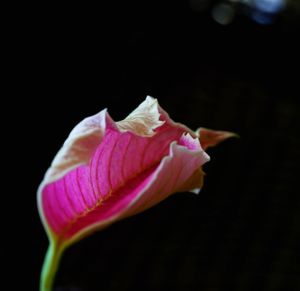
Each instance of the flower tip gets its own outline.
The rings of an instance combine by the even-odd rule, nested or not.
[[[149,95],[147,95],[145,101],[159,102],[157,100],[157,99]]]
[[[195,189],[191,189],[189,192],[193,193],[197,195],[200,193],[201,189],[202,188],[193,188]]]
[[[242,137],[238,134],[233,132],[229,132],[230,135],[228,137],[230,138],[231,137],[240,139]]]
[[[200,128],[196,131],[196,135],[199,137],[201,146],[205,149],[209,147],[215,146],[220,143],[227,139],[233,137],[237,138],[241,137],[237,134],[233,132],[225,131],[214,130],[205,128]]]
[[[234,138],[240,138],[240,135],[236,133],[232,132],[223,132],[223,138],[225,139],[233,137]]]
[[[130,131],[140,136],[147,136],[149,137],[155,135],[155,130],[161,126],[166,122],[159,119],[161,115],[159,105],[157,99],[150,96],[147,96],[145,100],[130,114],[123,120],[116,123],[118,127],[121,131]]]
[[[154,119],[155,119],[162,124],[165,123],[161,121],[160,118],[161,112],[160,114],[159,104],[157,99],[152,97],[148,95],[144,101],[144,102],[141,103],[139,107],[141,107],[146,113],[147,111],[152,114]]]

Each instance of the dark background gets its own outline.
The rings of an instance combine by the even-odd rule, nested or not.
[[[193,10],[188,1],[171,1],[131,3],[125,2],[121,5],[113,1],[110,6],[84,8],[79,5],[41,7],[35,17],[26,19],[26,26],[19,25],[20,37],[16,53],[20,59],[18,73],[23,81],[14,85],[21,91],[18,102],[19,136],[24,147],[20,156],[25,159],[24,180],[18,205],[25,213],[14,226],[17,259],[7,266],[14,273],[23,273],[22,285],[38,291],[39,274],[47,245],[47,239],[39,219],[36,206],[36,189],[52,159],[73,126],[82,119],[107,107],[114,120],[124,119],[148,94],[155,97],[174,120],[179,121],[194,129],[200,126],[237,132],[242,138],[229,140],[208,152],[212,159],[204,168],[207,174],[204,187],[199,196],[188,193],[176,194],[152,209],[121,222],[76,244],[66,251],[57,275],[55,290],[89,291],[96,290],[144,290],[259,291],[300,290],[299,279],[300,274],[299,231],[300,220],[298,179],[299,169],[299,52],[297,45],[299,23],[284,13],[271,25],[263,26],[240,13],[228,27],[216,23],[210,15],[211,4],[201,12]],[[25,235],[17,235],[25,230],[29,229]]]

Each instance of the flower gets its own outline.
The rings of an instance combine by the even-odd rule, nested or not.
[[[106,227],[114,222],[142,211],[158,203],[172,194],[181,191],[190,191],[198,193],[203,183],[203,172],[201,166],[210,159],[200,144],[202,138],[204,148],[212,146],[233,134],[205,129],[194,132],[183,124],[173,122],[168,115],[158,104],[157,100],[148,96],[127,118],[118,122],[113,121],[106,110],[85,119],[75,127],[54,159],[39,188],[38,195],[38,206],[40,215],[50,240],[50,253],[49,257],[53,257],[67,246],[95,231]],[[55,273],[56,267],[53,267],[53,260],[49,259],[43,272],[41,290],[50,290],[51,282],[49,273]]]

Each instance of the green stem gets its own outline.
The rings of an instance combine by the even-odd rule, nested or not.
[[[61,256],[64,248],[58,242],[54,240],[55,241],[51,240],[45,258],[41,274],[40,283],[40,291],[51,291],[56,273],[57,271]]]

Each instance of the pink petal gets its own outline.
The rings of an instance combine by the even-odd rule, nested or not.
[[[180,124],[174,123],[152,98],[148,97],[145,102],[123,121],[115,123],[105,111],[84,121],[75,128],[54,161],[40,187],[39,194],[39,208],[46,228],[50,235],[55,235],[57,239],[73,241],[97,229],[102,228],[116,220],[136,213],[157,203],[172,193],[179,190],[189,190],[199,186],[203,175],[199,170],[200,166],[209,159],[201,148],[198,139],[183,133],[190,132],[194,135],[191,130]]]
[[[178,143],[174,142],[170,145],[170,152],[168,156],[164,157],[156,171],[154,172],[148,185],[140,195],[134,200],[132,202],[129,209],[121,216],[126,217],[135,214],[153,206],[168,197],[170,194],[181,191],[187,191],[198,187],[202,180],[201,176],[193,174],[196,172],[202,173],[201,166],[209,160],[209,157],[202,149],[197,138],[193,139],[190,135],[182,135]],[[198,145],[196,149],[194,143]]]

